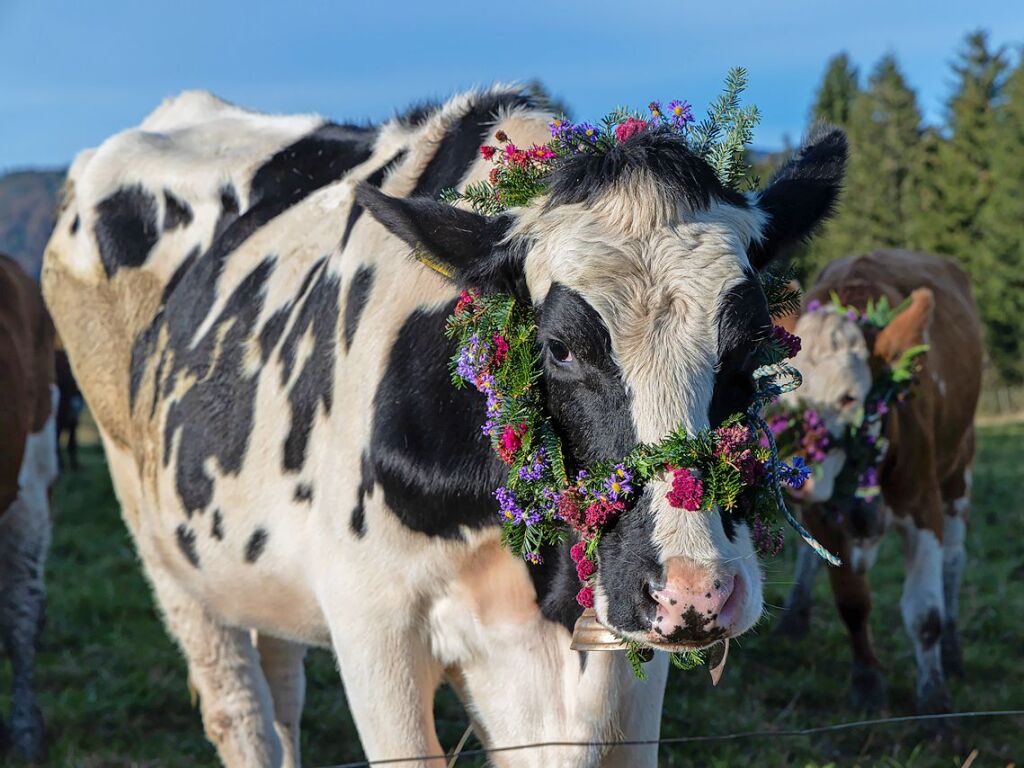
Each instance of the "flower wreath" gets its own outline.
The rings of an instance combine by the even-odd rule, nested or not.
[[[783,541],[777,518],[782,515],[819,554],[834,565],[840,561],[820,545],[789,512],[782,498],[781,483],[800,488],[811,472],[801,456],[787,464],[779,459],[774,437],[759,414],[764,405],[800,385],[800,374],[785,362],[799,350],[799,339],[777,326],[761,345],[761,365],[753,374],[759,386],[750,410],[730,416],[720,427],[689,435],[682,426],[657,443],[635,445],[624,457],[577,469],[571,477],[557,432],[545,410],[540,390],[540,360],[533,309],[507,294],[482,294],[464,289],[447,324],[446,335],[457,340],[457,352],[451,360],[453,385],[474,387],[486,397],[486,420],[481,428],[498,457],[508,466],[508,481],[494,492],[503,526],[502,542],[509,550],[536,565],[542,561],[541,548],[564,541],[570,529],[580,536],[570,553],[583,586],[576,595],[579,604],[590,609],[595,599],[591,584],[598,567],[597,550],[603,531],[630,507],[648,480],[670,472],[673,484],[666,498],[673,507],[692,513],[722,508],[750,524],[758,551],[764,554],[777,554]],[[645,130],[670,130],[683,137],[691,149],[709,163],[725,186],[735,188],[749,173],[744,154],[759,116],[756,107],[740,107],[739,98],[746,85],[746,71],[734,68],[704,121],[696,122],[686,101],[650,102],[647,114],[618,108],[596,124],[557,118],[550,124],[551,140],[546,144],[520,148],[501,130],[494,137],[499,146],[482,145],[481,156],[494,164],[487,180],[442,193],[441,199],[450,203],[464,201],[480,214],[495,215],[511,207],[521,206],[545,192],[547,176],[561,159],[581,153],[601,153]],[[764,273],[761,279],[773,318],[794,310],[799,304],[799,294],[789,289],[789,276]],[[629,660],[640,677],[641,646],[629,642]],[[675,664],[689,669],[700,656],[672,654]]]
[[[830,433],[818,411],[810,408],[776,406],[768,420],[769,427],[780,447],[780,454],[817,464],[823,461],[829,448],[842,448],[846,455],[846,461],[835,482],[832,499],[823,505],[835,522],[841,522],[859,508],[874,511],[880,499],[879,469],[888,448],[888,441],[882,431],[883,420],[893,406],[901,404],[910,397],[922,364],[921,356],[929,349],[924,343],[905,350],[899,359],[883,368],[876,374],[863,406],[847,429],[837,435]],[[833,291],[829,305],[814,300],[805,308],[808,313],[829,313],[847,317],[863,329],[875,333],[882,331],[909,303],[909,299],[893,308],[884,296],[877,301],[869,300],[864,311],[843,304]]]

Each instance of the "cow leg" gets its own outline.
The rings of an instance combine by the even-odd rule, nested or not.
[[[169,631],[176,639],[188,662],[189,678],[199,695],[204,728],[207,736],[217,749],[221,760],[227,768],[277,768],[282,762],[282,747],[275,731],[271,695],[248,631],[226,627],[217,622],[196,599],[184,591],[169,573],[143,559]]]
[[[77,437],[77,418],[69,424],[67,439],[67,450],[69,465],[72,470],[79,470]]]
[[[803,518],[811,534],[828,549],[841,557],[842,565],[827,569],[836,607],[849,633],[853,658],[851,680],[851,703],[854,708],[860,710],[873,710],[883,708],[887,702],[887,686],[874,650],[870,627],[870,615],[872,604],[870,587],[866,572],[856,571],[851,566],[850,543],[840,528],[828,524],[818,512],[810,511]]]
[[[941,664],[940,644],[943,622],[943,548],[935,531],[930,528],[920,528],[911,520],[904,518],[900,528],[904,535],[907,569],[900,605],[904,626],[914,646],[917,668],[917,701],[919,710],[926,713],[950,711],[950,702]]]
[[[305,686],[304,659],[307,646],[254,632],[262,670],[271,691],[274,709],[275,729],[282,746],[283,754],[282,768],[297,768],[301,765],[300,754],[300,723],[304,702]]]
[[[794,585],[787,599],[784,610],[776,629],[777,634],[794,639],[805,637],[809,630],[811,599],[814,582],[820,567],[821,559],[809,546],[799,546],[798,550]]]
[[[944,620],[942,628],[941,649],[942,666],[946,676],[963,675],[963,664],[958,625],[959,619],[959,595],[966,555],[965,550],[966,529],[970,503],[970,483],[965,481],[964,495],[946,505],[943,532],[943,570],[942,574],[944,606]],[[969,471],[965,476],[969,478]]]
[[[443,670],[430,654],[427,644],[415,627],[403,624],[398,615],[382,608],[373,616],[361,616],[347,605],[343,610],[332,611],[331,615],[343,617],[331,623],[331,632],[349,705],[367,760],[393,760],[395,768],[442,768],[447,764],[445,759],[400,761],[406,756],[444,755],[435,731],[433,711],[434,694],[441,680]]]
[[[34,696],[34,663],[37,643],[45,618],[45,593],[44,576],[45,560],[50,538],[50,524],[45,495],[23,493],[0,519],[0,631],[12,668],[12,702],[9,723],[8,740],[16,756],[33,761],[43,761],[46,755],[43,719]]]
[[[874,652],[869,620],[872,604],[870,586],[866,574],[853,571],[848,562],[848,558],[844,557],[842,566],[827,569],[837,608],[850,636],[853,659],[851,683],[852,704],[855,709],[872,710],[883,708],[887,702],[886,682]]]

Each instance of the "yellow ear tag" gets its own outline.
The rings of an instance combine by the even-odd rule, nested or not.
[[[454,274],[453,270],[441,263],[432,259],[423,252],[417,251],[415,253],[416,259],[437,273],[447,278],[451,279]]]

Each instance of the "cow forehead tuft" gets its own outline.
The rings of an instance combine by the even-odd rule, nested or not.
[[[801,338],[803,355],[807,360],[815,361],[841,354],[845,356],[851,353],[866,359],[869,353],[863,333],[855,323],[833,312],[810,312],[800,317],[795,330],[797,335]]]

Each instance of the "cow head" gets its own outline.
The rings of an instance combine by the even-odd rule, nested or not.
[[[906,307],[881,330],[865,329],[853,318],[839,312],[827,311],[808,312],[798,319],[795,330],[803,345],[794,362],[803,375],[803,386],[796,392],[789,393],[782,398],[791,407],[812,408],[820,414],[833,439],[824,461],[817,466],[813,476],[800,490],[791,492],[804,504],[823,504],[833,500],[836,481],[848,460],[842,439],[863,413],[865,402],[878,376],[907,350],[926,342],[933,311],[933,293],[922,287],[912,293]],[[859,505],[843,519],[856,559],[860,553],[874,552],[885,528],[884,510]],[[838,292],[840,301],[850,305],[863,307],[869,298],[885,295],[893,305],[901,303],[898,295],[860,281],[853,281]],[[865,568],[871,563],[854,563]]]
[[[550,181],[548,194],[526,207],[490,218],[426,199],[394,199],[364,185],[357,198],[383,225],[422,253],[450,267],[454,282],[487,291],[512,292],[536,309],[546,407],[561,435],[570,463],[578,467],[623,456],[638,442],[658,441],[681,424],[692,434],[748,407],[753,393],[758,344],[770,330],[768,307],[756,273],[784,246],[805,236],[832,208],[845,163],[845,137],[835,129],[820,132],[778,172],[762,193],[745,196],[724,188],[708,164],[691,152],[677,135],[654,130],[636,135],[606,153],[578,156],[561,162]],[[600,620],[621,635],[663,647],[697,647],[748,630],[762,611],[761,576],[747,525],[725,513],[688,513],[667,504],[670,477],[648,482],[636,503],[601,539],[594,603]]]

